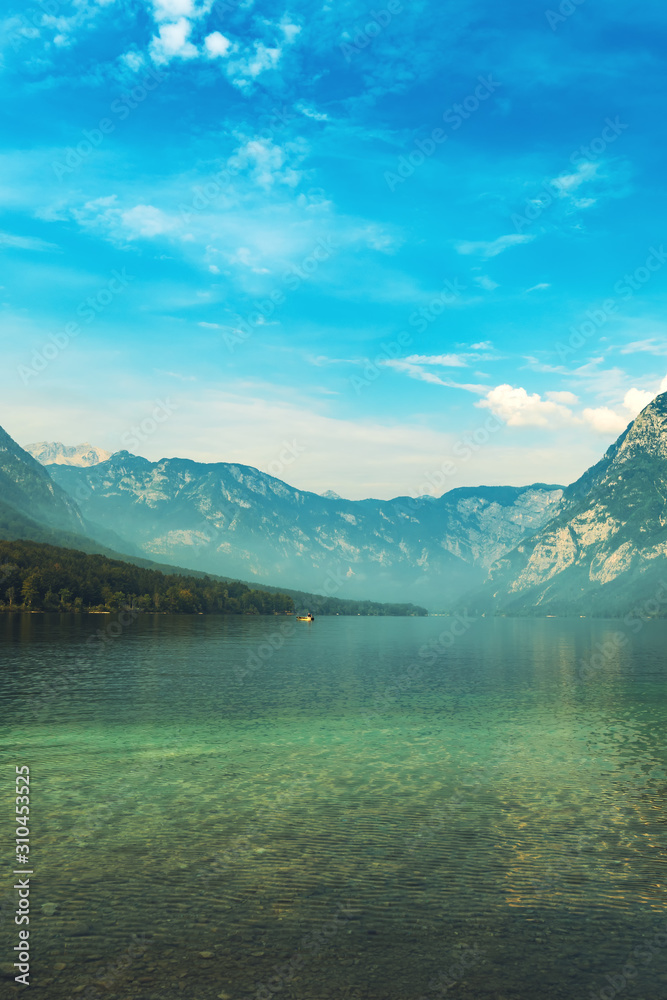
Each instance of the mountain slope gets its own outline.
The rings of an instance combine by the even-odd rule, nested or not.
[[[641,412],[600,461],[565,491],[561,510],[551,522],[498,562],[491,572],[490,580],[473,603],[511,613],[524,612],[535,609],[544,613],[579,613],[620,614],[655,598],[662,590],[662,580],[667,578],[667,393],[658,396]]]
[[[437,607],[482,581],[487,566],[549,520],[560,504],[563,488],[540,485],[523,488],[487,488],[456,490],[439,498],[352,501],[300,491],[249,466],[222,463],[207,465],[180,459],[167,459],[154,463],[121,451],[108,461],[89,468],[50,466],[54,479],[77,499],[86,518],[126,537],[150,558],[164,559],[191,568],[347,597],[404,601],[407,597]]]
[[[0,427],[0,498],[5,506],[13,509],[18,513],[49,527],[67,531],[84,532],[84,522],[77,505],[72,498],[53,481],[46,470]]]

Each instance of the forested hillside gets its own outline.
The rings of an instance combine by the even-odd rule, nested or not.
[[[242,582],[175,572],[163,572],[99,554],[89,554],[73,549],[23,540],[0,541],[0,610],[43,611],[114,611],[129,607],[143,612],[225,614],[263,614],[284,613],[307,608],[321,615],[427,615],[426,609],[410,604],[380,604],[368,601],[353,601],[298,592],[285,593],[274,588],[256,589]]]
[[[95,554],[89,555],[78,551],[26,541],[1,541],[0,546],[0,608],[7,610],[42,611],[115,611],[128,607],[147,612],[224,614],[265,614],[294,611],[294,601],[287,595],[252,589],[240,582],[223,582],[210,579],[161,573]]]

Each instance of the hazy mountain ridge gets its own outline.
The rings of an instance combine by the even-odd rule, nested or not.
[[[406,595],[441,606],[482,581],[488,565],[541,526],[559,509],[563,487],[538,485],[523,488],[495,487],[455,490],[438,499],[431,497],[352,501],[301,491],[252,467],[226,463],[206,465],[182,459],[165,459],[155,463],[122,451],[106,462],[90,468],[51,467],[52,477],[76,499],[87,519],[124,535],[146,555],[202,570],[316,591],[385,600],[404,600]]]

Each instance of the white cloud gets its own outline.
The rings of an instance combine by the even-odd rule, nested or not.
[[[229,52],[231,48],[231,44],[230,40],[217,31],[205,37],[204,44],[209,58],[225,57]]]
[[[612,434],[620,434],[624,430],[628,423],[628,419],[621,416],[614,411],[607,407],[599,407],[595,408],[585,408],[582,414],[584,420],[597,432],[605,435]]]
[[[138,236],[145,237],[151,237],[162,234],[172,229],[174,224],[165,213],[153,206],[140,204],[131,209],[121,213],[121,221],[128,231],[128,237],[133,238]]]
[[[229,161],[229,166],[239,172],[247,171],[255,183],[268,190],[275,182],[294,188],[301,180],[302,172],[297,168],[305,157],[308,149],[307,145],[302,141],[287,143],[283,146],[275,145],[271,139],[251,139],[238,149]]]
[[[592,426],[594,430],[602,434],[620,434],[626,427],[631,419],[635,418],[655,397],[657,393],[633,387],[625,393],[622,405],[624,412],[619,412],[605,406],[585,409],[582,414],[583,419]],[[658,391],[662,393],[667,387],[667,375],[662,381]]]
[[[193,0],[152,0],[153,12],[156,21],[172,21],[182,18],[192,18],[195,14],[195,8]]]
[[[120,60],[133,74],[141,69],[142,69],[145,64],[144,55],[133,50],[130,50],[121,56]]]
[[[484,258],[491,258],[496,256],[513,246],[524,244],[532,241],[535,237],[531,234],[508,234],[498,238],[493,241],[464,241],[457,244],[456,249],[459,254],[464,255],[478,255]]]
[[[477,402],[475,406],[488,408],[510,427],[551,427],[574,423],[575,418],[570,410],[559,402],[541,397],[538,393],[530,394],[522,387],[514,387],[508,384],[502,384],[487,392],[486,398]]]
[[[189,59],[198,56],[198,50],[189,40],[192,27],[191,23],[185,18],[180,18],[177,22],[162,24],[159,28],[159,35],[152,38],[150,45],[150,50],[153,61],[158,65],[163,65],[167,63],[173,58]]]
[[[552,286],[548,283],[540,283],[531,287],[526,290],[526,295],[534,291],[545,290]]]
[[[655,396],[654,392],[633,387],[625,392],[620,411],[607,406],[587,407],[577,414],[570,409],[579,402],[578,396],[568,391],[548,391],[544,393],[544,398],[537,393],[529,394],[523,387],[515,387],[505,384],[494,388],[486,394],[486,398],[477,402],[476,406],[489,408],[511,427],[558,427],[587,425],[601,435],[619,435],[627,425]],[[667,375],[661,385],[661,391],[667,388]]]
[[[576,404],[579,400],[576,395],[568,391],[549,391],[545,393],[547,399],[553,402],[572,405]]]
[[[477,285],[487,291],[492,291],[499,287],[499,284],[486,275],[477,276],[473,279]]]
[[[264,72],[275,68],[278,64],[282,54],[281,46],[271,47],[267,46],[262,42],[255,42],[253,48],[247,51],[246,54],[229,66],[229,71],[232,82],[242,89],[246,89],[256,78]]]
[[[301,32],[303,28],[299,25],[290,21],[286,14],[279,23],[279,27],[283,33],[285,39],[288,44],[292,44]]]
[[[634,417],[638,415],[652,400],[656,394],[646,390],[639,389],[632,387],[625,395],[623,403],[624,408]]]
[[[86,202],[82,208],[72,210],[72,215],[80,225],[88,229],[97,229],[103,231],[113,242],[121,242],[142,237],[154,237],[168,232],[176,228],[177,222],[155,206],[148,204],[138,204],[125,210],[118,206],[116,194]]]
[[[319,112],[307,106],[300,105],[297,106],[297,110],[306,117],[319,121],[329,121],[329,116],[325,113]]]

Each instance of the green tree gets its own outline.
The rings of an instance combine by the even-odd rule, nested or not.
[[[31,572],[25,579],[22,588],[23,603],[28,608],[32,608],[38,603],[40,595],[39,581],[37,572]]]

